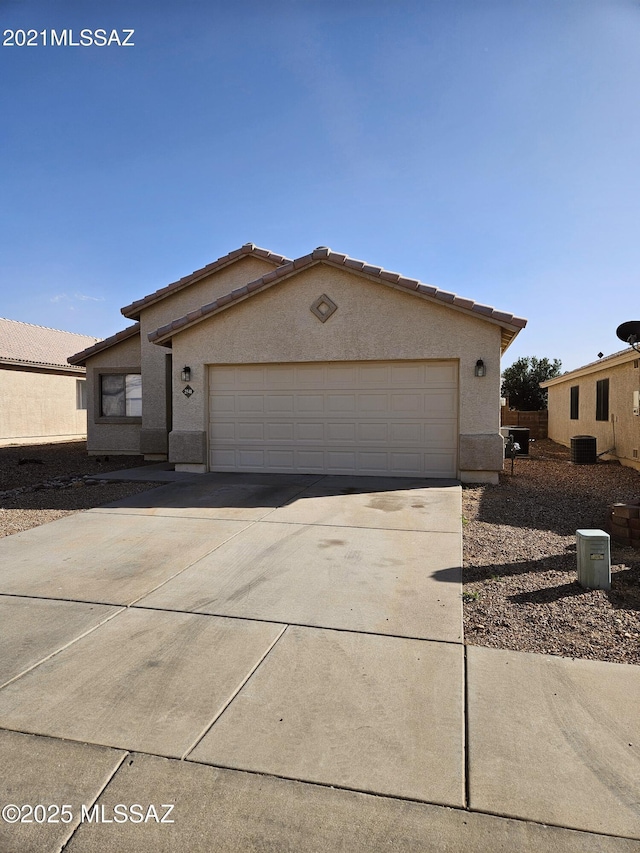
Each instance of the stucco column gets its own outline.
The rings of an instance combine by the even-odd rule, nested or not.
[[[175,463],[175,470],[202,473],[208,471],[207,458],[207,398],[208,392],[207,383],[208,377],[206,364],[191,363],[181,349],[177,338],[174,344],[173,373],[173,428],[169,435],[169,461]],[[181,369],[187,363],[191,369],[191,377],[188,383],[181,380]],[[182,393],[188,387],[193,390],[191,394]]]

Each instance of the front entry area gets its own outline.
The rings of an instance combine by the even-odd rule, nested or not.
[[[430,360],[426,361],[343,362],[208,366],[209,469],[215,471],[381,475],[448,478],[456,476],[458,427],[458,362]]]

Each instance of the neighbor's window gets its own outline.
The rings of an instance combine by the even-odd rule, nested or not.
[[[101,417],[140,417],[142,413],[142,382],[140,374],[106,374],[101,376],[100,388],[101,398]]]
[[[76,380],[76,410],[87,410],[87,399],[86,380]]]
[[[570,419],[574,420],[579,419],[579,386],[572,386],[570,389]]]
[[[596,420],[601,421],[608,421],[609,417],[609,379],[603,379],[596,382]]]

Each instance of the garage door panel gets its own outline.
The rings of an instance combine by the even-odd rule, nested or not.
[[[425,383],[432,387],[436,386],[457,388],[457,365],[453,363],[439,362],[441,363],[429,363],[425,364]]]
[[[436,446],[455,447],[457,435],[457,428],[456,424],[448,421],[443,422],[429,423],[424,424],[424,445],[428,447],[436,445]]]
[[[212,470],[235,470],[236,464],[236,453],[235,449],[220,449],[212,448],[210,452],[210,466]]]
[[[389,438],[389,424],[377,422],[360,422],[358,425],[358,441],[363,442],[387,442]]]
[[[408,393],[400,394],[392,393],[390,396],[390,411],[396,415],[402,415],[415,416],[423,413],[424,409],[424,394],[414,393]]]
[[[261,395],[253,395],[239,394],[237,398],[237,411],[241,413],[263,413],[264,409],[264,397]]]
[[[424,402],[426,415],[433,418],[437,417],[450,418],[454,416],[456,412],[456,393],[451,390],[443,391],[432,391],[425,394]]]
[[[366,474],[394,474],[410,476],[455,476],[457,447],[457,366],[455,362],[367,363],[213,366],[209,369],[210,461],[211,470]]]
[[[226,422],[218,420],[212,422],[210,428],[210,438],[214,441],[228,441],[232,442],[236,440],[236,424],[233,422]]]
[[[406,385],[415,387],[424,385],[424,366],[421,364],[416,364],[408,365],[396,364],[390,366],[390,382],[393,386]]]
[[[327,365],[325,379],[330,387],[337,387],[342,386],[350,389],[358,386],[358,370],[357,366],[347,365]]]
[[[216,388],[220,391],[228,389],[234,392],[238,386],[236,378],[236,367],[216,367]]]
[[[236,410],[236,399],[235,395],[229,395],[218,392],[216,392],[215,397],[210,394],[209,403],[209,413],[210,417],[228,414],[234,414]]]
[[[266,439],[269,441],[285,441],[292,442],[294,438],[294,431],[295,424],[291,422],[282,423],[278,422],[268,422],[266,430]]]
[[[264,367],[258,366],[256,367],[244,367],[241,369],[236,368],[235,375],[236,387],[240,388],[244,387],[248,389],[263,388],[265,387],[266,372]]]
[[[237,449],[237,458],[239,466],[241,469],[257,468],[262,471],[265,467],[265,451],[262,449]]]
[[[324,451],[318,450],[313,450],[297,449],[297,461],[299,470],[303,469],[312,472],[323,472],[325,464]]]
[[[389,410],[389,399],[387,394],[370,394],[362,393],[358,395],[359,409],[361,414],[371,414],[375,415],[382,414],[386,414]]]
[[[356,451],[332,451],[330,450],[326,452],[327,464],[327,469],[333,472],[352,471],[356,470]]]
[[[390,461],[392,470],[405,473],[409,473],[413,471],[420,470],[422,466],[422,453],[417,451],[412,453],[406,452],[390,452]]]
[[[280,388],[290,390],[294,388],[296,384],[296,371],[294,367],[289,368],[277,365],[263,367],[264,373],[264,384],[266,388]]]
[[[243,421],[237,423],[237,428],[236,432],[238,441],[247,441],[252,442],[259,441],[263,441],[265,437],[265,425],[258,422],[241,422]]]
[[[280,394],[273,394],[265,396],[264,405],[264,410],[272,414],[289,414],[293,413],[295,409],[294,397],[291,393],[286,395]]]
[[[308,395],[310,394],[302,394],[297,396],[297,412],[301,414],[323,414],[325,406],[324,396],[320,394]]]
[[[314,422],[299,422],[295,424],[296,430],[296,437],[302,441],[310,441],[324,443],[324,423]]]
[[[419,444],[423,442],[424,436],[424,424],[420,422],[392,422],[389,424],[390,436],[390,442],[394,444],[401,443]]]
[[[391,380],[389,365],[369,364],[364,364],[359,367],[357,381],[357,387],[384,387],[389,385]]]
[[[358,455],[358,460],[361,468],[377,473],[381,472],[385,472],[389,470],[388,452],[384,451],[360,451]]]
[[[290,471],[295,470],[295,452],[292,450],[271,449],[267,451],[266,458],[267,467],[269,470]]]
[[[295,371],[296,383],[293,387],[297,390],[299,389],[323,387],[325,384],[325,371],[324,367],[315,365],[299,365]]]
[[[356,412],[356,394],[343,394],[339,395],[333,394],[327,394],[326,407],[328,415],[338,413],[351,415]]]
[[[332,422],[327,424],[326,435],[326,440],[329,442],[355,442],[356,438],[356,423],[348,423]]]
[[[427,476],[438,477],[447,477],[451,476],[450,472],[453,468],[455,471],[456,457],[454,453],[427,453],[425,456],[425,470],[429,472]]]

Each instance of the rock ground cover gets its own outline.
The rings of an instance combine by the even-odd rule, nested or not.
[[[513,477],[508,460],[498,486],[471,486],[463,488],[464,567],[463,571],[464,633],[467,644],[626,663],[640,664],[640,551],[611,542],[612,590],[584,590],[576,581],[576,530],[582,528],[605,528],[610,504],[640,498],[640,472],[615,463],[600,461],[594,465],[573,465],[569,450],[546,439],[531,444],[529,458],[516,458]]]
[[[0,537],[10,535],[42,524],[75,512],[92,508],[158,486],[158,483],[128,482],[113,482],[96,480],[93,475],[124,468],[137,467],[145,464],[142,456],[87,456],[85,442],[65,442],[39,445],[13,445],[0,447]]]

